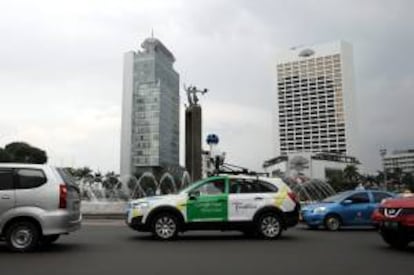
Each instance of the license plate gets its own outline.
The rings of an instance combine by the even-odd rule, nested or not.
[[[390,228],[394,229],[398,228],[398,222],[392,222],[386,221],[385,220],[384,225],[386,228]]]

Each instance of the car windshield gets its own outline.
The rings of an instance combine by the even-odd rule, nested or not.
[[[332,202],[336,202],[340,201],[343,197],[351,193],[348,191],[346,192],[342,192],[332,196],[328,197],[321,201],[324,202],[328,202],[326,203]]]
[[[201,181],[197,181],[191,184],[179,192],[179,194],[189,193],[187,192],[192,189],[197,185],[203,181],[204,180],[199,180]]]

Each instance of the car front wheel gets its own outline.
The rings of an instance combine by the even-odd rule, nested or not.
[[[340,229],[341,225],[341,221],[339,217],[335,215],[330,215],[325,218],[324,223],[325,228],[330,231],[336,231]]]
[[[390,232],[383,230],[381,230],[381,235],[384,241],[392,247],[399,249],[403,249],[407,247],[409,242],[407,238],[404,235],[398,234],[394,232]]]
[[[163,240],[168,240],[173,239],[177,236],[178,232],[178,219],[173,215],[169,213],[161,213],[154,218],[152,225],[152,232],[154,236],[158,239]]]

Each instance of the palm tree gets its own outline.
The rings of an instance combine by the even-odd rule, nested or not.
[[[397,167],[393,169],[393,173],[396,180],[398,180],[399,183],[401,183],[403,172],[401,168],[399,167]]]
[[[359,179],[360,175],[358,171],[358,168],[354,165],[347,165],[344,170],[344,178],[349,182],[355,182]]]

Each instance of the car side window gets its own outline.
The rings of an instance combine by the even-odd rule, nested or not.
[[[362,193],[357,193],[350,196],[345,200],[351,200],[353,204],[365,203],[369,203],[370,201],[367,193],[365,192],[360,192]]]
[[[36,169],[29,169],[23,168],[17,170],[17,182],[16,189],[29,189],[38,187],[44,184],[47,180],[45,175],[42,170]]]
[[[273,193],[278,192],[278,188],[272,184],[271,184],[267,182],[258,180],[256,183],[256,191],[259,193]]]
[[[235,193],[239,194],[248,193],[263,193],[276,192],[278,191],[277,187],[272,185],[272,184],[262,181],[258,180],[240,179],[231,179],[230,182],[230,193]]]
[[[390,198],[391,196],[390,194],[381,192],[373,192],[372,195],[373,193],[374,202],[376,203],[380,203],[383,199]]]
[[[241,179],[231,179],[230,182],[230,193],[234,194],[253,193],[255,192],[253,185],[254,184],[250,181],[245,180]]]
[[[200,193],[200,195],[217,195],[221,194],[225,192],[225,180],[223,179],[217,179],[208,182],[193,190],[192,192],[196,192],[199,191]]]
[[[13,173],[12,169],[0,169],[0,190],[10,190],[14,189],[13,182]]]

